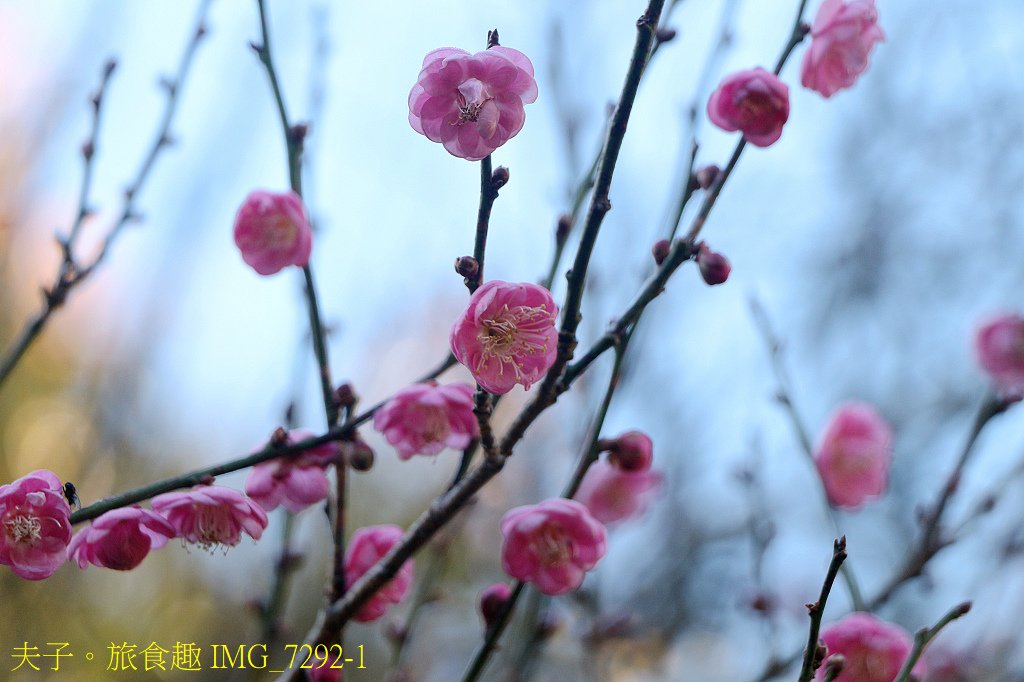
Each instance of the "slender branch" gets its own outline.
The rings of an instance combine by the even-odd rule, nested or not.
[[[88,264],[82,264],[74,257],[74,247],[85,219],[91,212],[87,202],[91,184],[92,162],[96,149],[101,105],[107,82],[114,67],[111,61],[105,65],[100,87],[91,100],[94,114],[92,132],[82,150],[85,169],[77,214],[68,237],[59,240],[62,251],[62,261],[53,285],[45,291],[43,308],[23,326],[22,330],[0,359],[0,386],[5,381],[24,354],[39,335],[55,310],[63,305],[71,291],[94,272],[105,260],[113,245],[127,224],[138,219],[136,201],[161,151],[171,144],[170,129],[176,112],[181,89],[189,72],[197,46],[206,32],[205,19],[210,0],[201,0],[194,30],[186,46],[174,78],[162,82],[167,94],[164,111],[155,136],[137,173],[125,192],[122,210],[103,238],[98,252]]]
[[[749,303],[752,315],[766,347],[776,380],[776,397],[789,418],[802,450],[815,473],[815,480],[822,484],[818,487],[820,493],[819,497],[836,534],[839,534],[839,521],[835,509],[829,500],[823,482],[815,464],[815,453],[806,426],[800,416],[793,397],[782,351],[782,343],[776,334],[766,312],[755,297],[751,297]],[[843,563],[841,569],[843,578],[848,590],[854,610],[861,611],[865,609],[862,593],[851,567],[848,563]]]
[[[833,555],[818,599],[815,603],[807,605],[810,619],[810,624],[807,645],[798,682],[810,682],[825,656],[825,651],[823,646],[819,644],[819,633],[824,609],[834,581],[843,563],[847,557],[845,536],[834,541]]]
[[[913,647],[908,657],[904,663],[894,682],[910,682],[912,670],[928,645],[948,624],[969,612],[972,606],[971,602],[963,602],[949,611],[931,628],[924,628],[918,631],[915,635]]]
[[[277,641],[281,631],[280,624],[280,618],[287,598],[289,579],[299,565],[299,556],[293,553],[291,549],[291,543],[295,520],[295,515],[285,509],[282,514],[283,518],[280,552],[274,566],[274,577],[267,601],[260,605],[259,612],[262,632],[261,641],[269,645]]]
[[[512,589],[510,597],[499,612],[495,616],[494,620],[488,628],[483,641],[476,651],[467,669],[461,678],[463,682],[476,682],[480,677],[497,645],[498,640],[505,629],[510,619],[519,598],[526,586],[522,581],[517,581]]]
[[[480,197],[473,256],[477,264],[476,272],[470,277],[466,277],[466,285],[470,293],[474,293],[484,280],[484,262],[490,215],[494,202],[498,196],[498,189],[497,174],[492,172],[492,166],[491,155],[487,155],[480,161]]]

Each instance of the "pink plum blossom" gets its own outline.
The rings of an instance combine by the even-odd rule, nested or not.
[[[150,551],[163,547],[169,538],[175,537],[176,532],[169,522],[157,513],[136,506],[110,510],[93,521],[90,527],[77,533],[67,549],[70,556],[82,569],[91,564],[116,570],[130,570],[138,566]]]
[[[838,507],[857,508],[869,498],[882,494],[886,489],[889,469],[892,457],[891,446],[892,435],[889,426],[873,406],[863,403],[852,402],[840,406],[830,419],[816,449],[815,461],[830,503]]]
[[[582,583],[586,572],[594,567],[607,551],[606,531],[603,525],[593,517],[584,505],[576,501],[558,498],[546,500],[535,505],[517,507],[507,512],[500,523],[504,541],[501,555],[504,572],[516,579],[534,584],[540,592],[550,595],[558,595],[577,589]]]
[[[350,587],[396,545],[403,536],[403,530],[395,525],[377,525],[358,529],[351,537],[347,550],[344,564],[347,587]],[[414,564],[411,559],[406,561],[396,575],[370,598],[353,618],[360,622],[370,622],[381,618],[392,604],[398,604],[404,599],[412,583],[414,574]]]
[[[38,470],[0,487],[0,523],[2,527],[0,538],[0,564],[9,565],[15,574],[29,580],[40,580],[51,576],[67,559],[67,548],[72,536],[69,504],[63,493],[63,486],[55,474],[46,470]]]
[[[912,645],[911,635],[901,627],[881,620],[868,613],[857,611],[821,631],[821,638],[827,647],[828,655],[841,654],[845,659],[845,665],[835,682],[893,682],[910,652]],[[919,678],[925,674],[925,662],[921,661],[913,668],[913,673]],[[824,679],[824,665],[817,670],[816,680]]]
[[[531,61],[523,53],[507,47],[495,46],[475,54],[456,48],[439,48],[427,54],[417,81],[409,94],[409,121],[413,129],[435,142],[440,142],[451,155],[470,160],[483,159],[518,133],[525,123],[524,105],[535,102],[538,93]]]
[[[804,57],[801,67],[801,84],[827,98],[839,90],[852,86],[869,65],[869,57],[876,44],[884,40],[885,36],[878,24],[878,15],[874,0],[824,0],[819,9],[811,29],[812,42]]]
[[[788,86],[772,73],[759,67],[737,72],[726,77],[710,97],[707,106],[707,113],[713,124],[726,131],[741,131],[748,142],[759,147],[768,147],[781,137],[783,127],[788,119],[790,108]]]
[[[598,461],[593,464],[585,475],[575,496],[588,509],[595,519],[605,524],[610,524],[628,519],[644,512],[650,502],[658,493],[663,480],[662,474],[650,470],[642,471],[626,471],[603,461]]]
[[[168,520],[178,535],[188,542],[198,544],[205,549],[211,549],[218,545],[228,547],[238,545],[243,531],[255,540],[260,538],[268,522],[268,517],[260,506],[240,492],[226,487],[209,485],[196,487],[187,492],[175,492],[158,495],[152,501],[152,509]]]
[[[512,589],[505,583],[494,583],[482,590],[479,596],[479,607],[481,615],[484,621],[485,627],[490,628],[498,618],[499,615],[509,601],[512,595]]]
[[[374,416],[374,428],[385,435],[386,439],[395,447],[401,459],[405,460],[416,454],[433,455],[445,448],[464,449],[479,432],[479,427],[474,411],[473,389],[469,384],[455,383],[442,386],[432,383],[421,383],[409,386],[397,392]]]
[[[993,318],[977,329],[975,340],[975,352],[981,366],[991,377],[999,391],[1009,396],[1018,397],[1024,395],[1024,316],[1016,313],[1006,313]]]
[[[243,260],[261,275],[273,275],[289,265],[304,266],[308,264],[312,245],[312,230],[306,215],[301,198],[293,192],[274,193],[269,191],[255,190],[248,195],[237,212],[234,225],[234,240],[241,252]]]
[[[306,450],[295,456],[285,456],[255,465],[251,470],[246,480],[245,493],[268,512],[282,506],[292,512],[298,512],[328,497],[329,483],[325,468],[338,460],[338,444],[329,442]],[[287,433],[286,444],[293,444],[313,437],[314,433],[304,430],[294,430]]]
[[[653,460],[653,443],[650,437],[641,431],[629,431],[610,441],[607,445],[609,463],[625,471],[645,471],[650,468]]]
[[[528,389],[549,370],[556,358],[558,333],[556,327],[558,309],[549,291],[539,285],[492,280],[477,289],[470,299],[467,309],[454,323],[450,336],[451,348],[456,358],[467,367],[481,387],[493,394],[507,394],[517,383]]]

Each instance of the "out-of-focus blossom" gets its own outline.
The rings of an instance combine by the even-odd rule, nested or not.
[[[337,649],[328,648],[328,659],[322,663],[317,658],[312,661],[313,667],[306,671],[307,679],[311,682],[339,682],[342,680],[343,668],[333,666],[344,666],[345,660],[336,661],[336,655]]]
[[[492,280],[479,288],[471,297],[467,309],[454,323],[450,336],[450,344],[455,357],[470,370],[477,382],[492,394],[504,394],[520,383],[527,390],[548,371],[554,362],[557,351],[557,334],[556,323],[558,309],[549,291],[539,285]]]
[[[0,523],[2,527],[0,538],[0,564],[8,565],[16,575],[29,580],[40,580],[49,577],[67,560],[67,547],[73,535],[69,518],[71,510],[58,477],[52,471],[38,470],[0,487]]]
[[[803,59],[801,69],[801,84],[805,87],[818,92],[825,97],[829,97],[840,89],[851,87],[869,65],[869,57],[876,44],[884,40],[885,36],[878,24],[878,15],[874,0],[824,0],[819,9],[811,29],[812,42]]]
[[[576,501],[558,498],[546,500],[538,504],[514,508],[506,513],[501,522],[501,529],[504,539],[501,556],[503,568],[507,574],[522,581],[532,583],[544,594],[559,595],[576,589],[581,585],[587,571],[593,568],[607,551],[605,527],[592,516],[585,506]]]
[[[535,101],[538,93],[532,64],[526,55],[511,48],[495,46],[475,54],[456,48],[441,48],[426,54],[417,82],[409,94],[409,121],[413,129],[435,142],[440,142],[451,155],[471,160],[483,159],[518,133],[525,123],[524,105]]]
[[[1009,396],[1017,397],[1024,396],[1024,316],[1016,313],[1006,313],[993,318],[978,328],[975,339],[975,351],[981,367],[989,374],[999,391]]]
[[[304,451],[297,455],[278,458],[253,466],[245,482],[245,493],[268,512],[282,505],[291,512],[298,512],[328,497],[329,483],[325,468],[338,460],[338,450],[337,443],[328,442]],[[288,433],[285,444],[293,444],[311,438],[315,434],[304,430],[293,430]]]
[[[267,515],[261,507],[239,491],[215,485],[197,487],[187,492],[175,492],[158,495],[152,501],[152,508],[170,522],[177,534],[187,542],[197,544],[206,549],[211,549],[219,545],[227,547],[237,545],[243,531],[255,540],[260,538],[268,522]]]
[[[381,559],[402,538],[403,530],[395,525],[377,525],[358,529],[353,535],[349,543],[345,559],[345,572],[347,587],[351,587],[361,576]],[[383,616],[392,604],[397,604],[403,600],[412,584],[414,573],[413,559],[406,561],[396,575],[370,598],[353,618],[360,622],[375,621]]]
[[[479,607],[481,615],[487,628],[491,627],[497,619],[500,613],[505,607],[512,595],[512,589],[505,583],[494,583],[480,592],[479,599]]]
[[[432,383],[422,383],[409,386],[397,392],[374,416],[374,428],[385,435],[386,439],[395,447],[401,459],[408,459],[416,454],[434,455],[446,447],[464,449],[479,432],[478,422],[474,413],[473,388],[467,384],[455,383],[442,386]]]
[[[312,245],[312,229],[307,218],[301,198],[293,192],[274,193],[269,191],[255,190],[248,195],[237,212],[234,225],[234,240],[242,255],[243,260],[261,275],[273,275],[289,265],[304,266],[308,264]]]
[[[83,569],[89,564],[117,570],[130,570],[138,566],[150,551],[163,547],[169,539],[175,537],[176,531],[165,518],[154,512],[137,506],[110,510],[94,520],[90,526],[75,535],[68,548],[69,557]]]
[[[899,626],[883,621],[868,613],[858,612],[849,615],[821,631],[821,638],[827,647],[829,655],[841,654],[845,659],[845,664],[835,682],[893,682],[910,652],[912,645],[912,639],[909,633]],[[925,665],[922,660],[912,670],[920,678],[925,672]],[[817,670],[816,680],[824,679],[824,665]]]
[[[707,113],[713,124],[726,131],[741,131],[748,142],[759,147],[768,147],[781,137],[784,124],[788,119],[790,108],[788,86],[772,73],[758,67],[753,69],[736,72],[726,77],[712,94],[707,105]]]
[[[650,468],[653,460],[653,442],[645,433],[638,431],[629,431],[608,442],[607,446],[609,463],[625,471],[645,471]]]
[[[886,489],[892,456],[891,447],[892,434],[889,426],[873,406],[863,403],[852,402],[840,406],[830,419],[816,449],[815,461],[830,503],[838,507],[857,508],[869,498],[881,495]]]
[[[642,513],[659,491],[663,478],[661,474],[650,470],[640,471],[629,471],[623,470],[603,461],[598,461],[591,466],[580,485],[575,498],[589,510],[595,519],[605,524],[610,524],[628,519]]]

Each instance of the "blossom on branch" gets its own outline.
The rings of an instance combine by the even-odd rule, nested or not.
[[[801,84],[827,98],[839,90],[852,86],[869,65],[869,57],[876,44],[886,39],[884,33],[877,23],[878,15],[874,0],[824,0],[819,9],[811,29],[812,42],[804,57],[801,67]]]
[[[163,547],[169,539],[176,536],[175,528],[163,517],[152,511],[136,506],[110,510],[94,520],[90,526],[75,535],[68,548],[69,557],[83,569],[89,564],[117,570],[130,570],[138,566],[150,551]]]
[[[883,621],[868,613],[857,611],[821,631],[821,638],[824,642],[829,656],[840,654],[845,658],[845,664],[835,682],[892,682],[896,677],[912,648],[912,639],[909,633],[900,626]],[[925,665],[922,659],[914,666],[913,673],[919,680],[925,674]],[[824,679],[824,665],[817,670],[816,680]]]
[[[558,333],[556,327],[558,309],[549,291],[539,285],[492,280],[477,289],[470,299],[467,309],[454,323],[450,336],[451,349],[456,358],[469,369],[476,381],[487,391],[494,394],[507,394],[517,383],[528,389],[550,369],[556,358]]]
[[[996,317],[985,323],[977,330],[975,338],[975,351],[980,365],[989,374],[999,391],[1007,396],[1017,397],[1024,396],[1024,316],[1014,313],[1008,313]]]
[[[473,388],[467,384],[455,383],[442,386],[432,382],[411,385],[400,390],[374,414],[374,428],[383,434],[398,452],[400,459],[406,460],[416,454],[435,455],[445,448],[464,449],[479,432],[479,427],[474,411]]]
[[[503,569],[511,577],[534,584],[539,591],[548,595],[560,595],[576,589],[582,584],[586,572],[594,567],[607,551],[606,531],[603,525],[593,517],[584,505],[577,501],[555,498],[533,505],[517,507],[507,512],[501,520],[501,529],[504,539],[501,556]]]
[[[816,449],[815,462],[831,504],[839,507],[856,508],[862,505],[868,498],[880,495],[885,491],[892,457],[891,445],[892,435],[889,426],[872,405],[854,402],[842,405],[831,417]]]
[[[218,545],[228,547],[238,545],[243,531],[255,540],[260,538],[268,523],[268,517],[260,506],[240,492],[221,486],[210,485],[196,487],[190,491],[166,493],[153,497],[152,509],[167,519],[181,538],[185,541],[199,545],[205,549],[212,549]]]
[[[409,94],[409,121],[413,129],[435,142],[440,142],[451,155],[470,160],[483,159],[518,133],[525,123],[524,105],[535,102],[538,92],[531,60],[521,52],[507,47],[494,46],[475,54],[456,48],[439,48],[426,55],[417,81]]]
[[[64,495],[62,483],[54,473],[46,470],[38,470],[0,487],[0,522],[2,529],[0,536],[0,564],[9,565],[15,574],[29,580],[40,580],[51,576],[67,559],[67,548],[72,536],[70,520],[70,506]]]
[[[758,67],[750,70],[739,71],[726,77],[710,97],[707,106],[708,116],[714,125],[728,132],[741,131],[748,142],[758,147],[768,147],[779,139],[790,112],[789,93],[788,86],[772,73]]]
[[[663,479],[662,474],[651,470],[633,471],[624,470],[604,461],[599,461],[591,465],[580,485],[575,498],[585,506],[598,521],[605,524],[610,524],[628,519],[644,512],[651,501],[659,492]]]
[[[350,587],[384,556],[400,541],[404,531],[396,525],[376,525],[358,529],[352,536],[349,542],[344,561],[346,588]],[[375,621],[383,616],[392,604],[398,604],[404,599],[412,583],[414,575],[414,562],[410,559],[404,563],[398,573],[369,599],[354,617],[356,621],[365,622]]]
[[[282,506],[292,512],[299,512],[314,504],[327,498],[329,491],[329,483],[325,468],[338,461],[339,450],[337,443],[329,442],[314,447],[292,456],[285,456],[255,465],[251,470],[245,482],[245,493],[268,512]],[[287,435],[286,444],[293,444],[313,437],[314,433],[304,430],[292,430]]]
[[[279,193],[257,190],[248,195],[237,212],[234,225],[234,240],[242,255],[243,260],[261,275],[273,275],[289,265],[304,266],[308,264],[312,245],[312,229],[307,218],[301,198],[292,191]]]

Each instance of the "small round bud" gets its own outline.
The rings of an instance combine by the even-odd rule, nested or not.
[[[510,176],[508,168],[500,165],[492,172],[491,181],[491,185],[494,190],[498,190],[504,186],[509,180]]]
[[[556,242],[563,245],[568,237],[572,227],[572,218],[569,214],[564,214],[559,217],[556,228]]]
[[[482,590],[479,597],[479,609],[485,625],[487,629],[491,628],[494,624],[511,597],[511,590],[507,584],[503,583],[495,583]]]
[[[720,168],[714,164],[709,164],[697,169],[694,174],[694,178],[696,183],[701,189],[706,190],[710,189],[718,179],[721,172]]]
[[[608,442],[608,460],[610,464],[624,471],[636,472],[650,470],[653,458],[653,443],[649,436],[639,431],[629,431]]]
[[[479,273],[479,265],[476,259],[471,256],[463,256],[455,259],[455,271],[460,275],[467,279],[472,279]]]
[[[286,445],[288,442],[288,433],[282,426],[275,429],[270,438],[270,444],[275,447],[280,447]]]
[[[712,286],[724,283],[728,278],[731,271],[731,267],[729,261],[722,255],[709,249],[706,245],[702,243],[699,248],[696,260],[702,277],[707,284]]]
[[[358,397],[351,383],[346,382],[337,387],[333,394],[333,399],[335,404],[340,409],[351,409],[358,401]]]
[[[669,42],[674,39],[677,35],[676,29],[670,28],[658,28],[655,33],[655,37],[658,42],[663,43]]]
[[[655,243],[652,248],[652,254],[657,265],[661,266],[671,251],[671,243],[667,239],[662,239]]]
[[[352,441],[341,442],[342,454],[345,462],[354,470],[360,472],[365,472],[370,470],[374,465],[375,454],[371,447],[357,435],[356,435]]]

